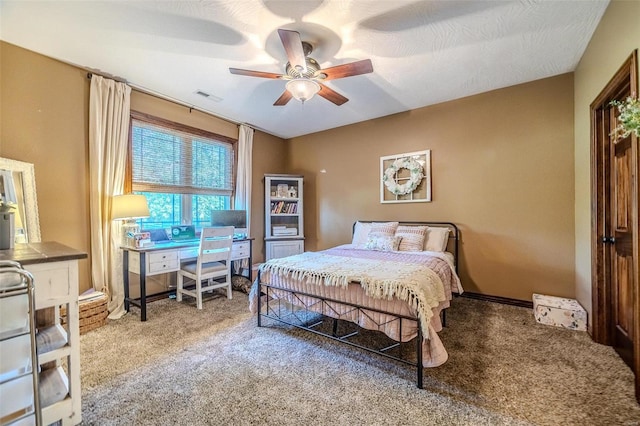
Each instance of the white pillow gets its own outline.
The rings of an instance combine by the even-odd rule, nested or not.
[[[364,222],[356,222],[352,240],[352,244],[360,246],[364,246],[366,244],[369,233],[371,229],[371,223],[362,223]]]
[[[436,227],[432,227],[430,226],[427,231],[424,248],[425,251],[432,251],[441,252],[445,251],[448,243],[448,238],[450,230],[448,228]]]
[[[370,235],[364,247],[366,250],[389,251],[397,251],[400,243],[401,237],[397,236],[381,235]]]

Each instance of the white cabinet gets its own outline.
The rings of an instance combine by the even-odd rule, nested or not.
[[[284,241],[271,241],[267,242],[266,252],[266,256],[267,260],[270,259],[280,258],[302,253],[304,250],[304,240],[286,240]]]
[[[79,424],[81,420],[80,355],[78,296],[79,292],[78,273],[78,259],[87,258],[86,254],[57,243],[39,243],[17,244],[15,250],[0,250],[0,256],[20,263],[33,277],[35,313],[35,328],[34,342],[37,352],[33,370],[38,372],[37,383],[41,425],[47,425],[59,422],[62,426]],[[20,395],[26,388],[26,379],[24,383],[16,383],[16,389],[0,396],[3,407],[6,403],[9,411],[19,410],[23,400]],[[11,309],[2,309],[3,327],[5,323],[5,314],[11,318],[7,321],[13,327],[25,322],[21,314],[24,304],[21,299],[11,305]],[[27,348],[16,341],[16,346],[11,353],[18,354]],[[60,316],[61,306],[66,309],[66,321],[63,325]],[[5,365],[4,348],[3,353],[2,364]],[[26,356],[19,357],[26,361]]]
[[[78,285],[78,267],[77,260],[55,262],[30,264],[23,266],[34,276],[36,309],[38,321],[38,360],[41,367],[39,378],[40,402],[43,424],[48,425],[61,419],[63,425],[80,423],[81,419],[80,359]],[[67,324],[62,327],[60,319],[60,306],[65,306],[67,314]]]
[[[265,226],[266,260],[302,253],[304,249],[304,228],[303,177],[299,175],[284,175],[266,174],[265,179]]]

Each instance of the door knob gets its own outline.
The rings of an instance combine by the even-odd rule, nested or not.
[[[615,242],[615,237],[608,237],[604,236],[602,239],[602,242],[605,243],[614,244]]]

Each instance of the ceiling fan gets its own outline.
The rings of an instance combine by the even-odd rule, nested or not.
[[[331,80],[373,72],[372,62],[368,59],[354,62],[323,69],[322,70],[316,60],[308,56],[314,50],[310,43],[302,41],[300,35],[297,31],[277,29],[288,59],[284,74],[280,74],[234,68],[228,68],[232,74],[272,79],[279,79],[288,80],[285,92],[275,101],[274,106],[284,106],[290,101],[292,97],[304,102],[310,99],[317,93],[321,96],[339,106],[347,102],[347,98],[322,83]]]

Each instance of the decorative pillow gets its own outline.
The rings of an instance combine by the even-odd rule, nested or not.
[[[428,251],[432,251],[441,252],[445,251],[447,246],[449,233],[450,232],[448,228],[436,227],[429,227],[426,237],[425,242],[424,250]]]
[[[394,236],[398,226],[398,222],[375,222],[370,225],[372,226],[368,235],[371,236]]]
[[[368,238],[364,248],[368,250],[389,251],[397,251],[400,243],[401,237],[395,236],[389,236],[385,235],[377,236],[371,236],[371,234]]]
[[[424,247],[424,243],[429,226],[409,226],[401,225],[397,227],[395,235],[401,237],[399,248],[399,251],[422,251]]]
[[[371,223],[364,223],[358,221],[355,225],[352,241],[352,245],[363,246],[366,244],[369,233],[371,229]]]

